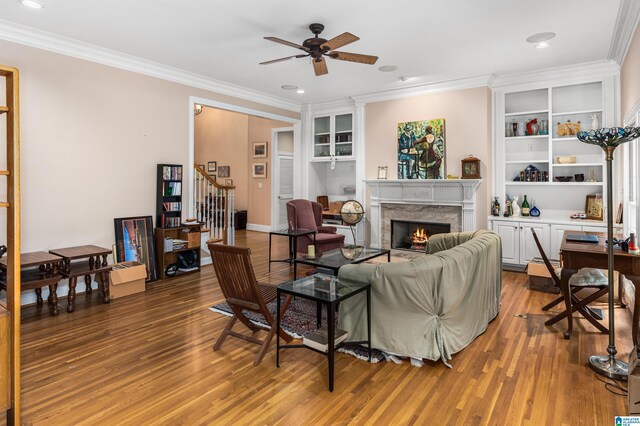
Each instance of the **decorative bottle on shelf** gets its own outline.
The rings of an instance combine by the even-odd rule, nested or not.
[[[492,215],[495,216],[500,216],[501,208],[500,204],[498,200],[498,197],[494,197],[494,201],[492,207]]]
[[[524,194],[524,199],[521,206],[521,215],[524,216],[529,216],[530,214],[530,208],[529,204],[527,200],[527,196],[525,195]]]
[[[535,200],[534,202],[533,198],[531,203],[533,206],[530,210],[529,215],[532,217],[540,217],[541,212],[540,211],[535,204]]]
[[[518,204],[518,196],[514,196],[512,201],[511,204],[511,215],[515,217],[517,217],[521,215],[521,210],[519,205]]]
[[[511,202],[507,197],[505,200],[505,209],[503,215],[505,217],[510,217],[511,215]]]

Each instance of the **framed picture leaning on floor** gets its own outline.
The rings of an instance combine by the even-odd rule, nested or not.
[[[147,272],[147,277],[146,281],[149,282],[157,280],[157,268],[155,244],[153,233],[152,216],[139,216],[141,217],[114,218],[115,231],[117,262],[136,261],[145,265]]]

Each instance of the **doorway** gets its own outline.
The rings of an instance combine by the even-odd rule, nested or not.
[[[287,212],[286,204],[294,198],[294,127],[278,128],[272,130],[272,162],[273,166],[272,181],[272,229],[284,229],[288,228]]]

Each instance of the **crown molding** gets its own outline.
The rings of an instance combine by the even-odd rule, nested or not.
[[[608,58],[615,61],[622,66],[636,29],[640,21],[640,1],[636,0],[622,0],[618,12],[609,53]]]
[[[518,73],[499,75],[494,78],[492,82],[492,88],[497,88],[520,84],[561,79],[598,78],[606,77],[620,74],[620,67],[614,60],[603,60],[597,61],[572,65]]]
[[[328,101],[324,101],[308,104],[309,110],[312,114],[316,114],[328,112],[335,112],[341,110],[353,110],[355,103],[352,98],[341,98]]]
[[[66,37],[24,26],[0,19],[0,39],[49,51],[153,77],[229,96],[291,111],[300,112],[301,107],[299,103],[258,91],[228,83],[188,71],[144,59]]]
[[[493,74],[489,74],[473,77],[437,82],[430,83],[404,88],[361,95],[351,97],[355,103],[361,104],[414,97],[427,94],[434,93],[483,87],[488,87],[494,78]]]

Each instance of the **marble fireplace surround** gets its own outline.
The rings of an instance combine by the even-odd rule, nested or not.
[[[408,179],[404,180],[364,180],[369,189],[369,211],[367,215],[371,224],[371,247],[390,248],[390,219],[425,221],[447,223],[451,224],[452,232],[475,230],[476,192],[482,180],[478,179],[430,180]]]

